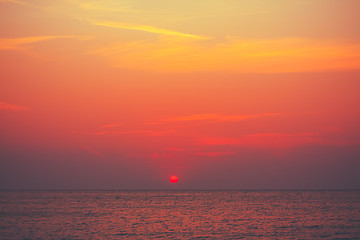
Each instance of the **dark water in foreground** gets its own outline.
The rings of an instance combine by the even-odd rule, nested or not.
[[[145,239],[154,238],[167,239],[318,239],[360,239],[360,191],[173,191],[80,191],[76,192],[0,192],[0,239]]]

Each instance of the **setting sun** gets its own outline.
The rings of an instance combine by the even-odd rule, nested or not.
[[[170,182],[173,183],[177,183],[179,179],[177,179],[179,178],[175,176],[171,176],[170,178]]]

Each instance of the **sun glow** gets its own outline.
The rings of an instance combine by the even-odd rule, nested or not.
[[[177,179],[179,178],[175,176],[171,176],[170,179],[169,179],[171,183],[177,183],[179,179]]]

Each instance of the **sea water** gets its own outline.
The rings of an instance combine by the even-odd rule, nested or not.
[[[360,239],[360,191],[67,191],[38,191],[30,192],[2,191],[0,195],[0,239],[161,239]]]

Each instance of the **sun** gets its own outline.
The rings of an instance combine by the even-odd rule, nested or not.
[[[171,183],[175,183],[179,181],[177,180],[179,180],[177,176],[171,176],[170,179],[169,179]]]

